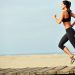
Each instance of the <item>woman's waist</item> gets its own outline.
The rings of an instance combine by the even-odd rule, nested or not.
[[[73,31],[75,34],[75,30],[71,27],[73,26],[71,26],[64,29],[68,32],[69,31]]]
[[[72,23],[64,23],[65,30],[66,29],[68,29],[72,27],[71,24]]]
[[[72,28],[72,26],[65,26],[65,28],[66,30]]]

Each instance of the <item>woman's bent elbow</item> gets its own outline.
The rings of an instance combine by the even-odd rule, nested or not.
[[[59,24],[61,24],[61,22],[56,22]]]

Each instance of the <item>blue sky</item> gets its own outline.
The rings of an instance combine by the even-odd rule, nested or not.
[[[45,53],[43,54],[48,53],[63,53],[63,51],[62,50],[58,48],[58,44],[61,38],[65,33],[65,30],[63,24],[58,25],[53,19],[52,16],[53,15],[56,13],[57,15],[57,17],[59,17],[61,10],[60,5],[62,0],[55,1],[51,0],[42,0],[44,1],[36,0],[0,0],[0,55],[18,54],[30,54]],[[72,46],[68,41],[66,44],[66,45],[70,50],[74,52],[74,48]],[[74,0],[72,0],[72,8],[75,13],[74,5],[75,0],[74,2]]]

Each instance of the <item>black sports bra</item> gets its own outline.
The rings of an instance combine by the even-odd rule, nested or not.
[[[70,12],[68,12],[69,16],[69,18],[63,18],[63,20],[61,21],[66,22],[70,22],[71,21],[71,17]]]

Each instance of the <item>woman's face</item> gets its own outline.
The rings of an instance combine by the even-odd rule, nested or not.
[[[65,7],[66,9],[66,5],[63,4],[63,1],[61,5],[62,10],[64,10]]]

